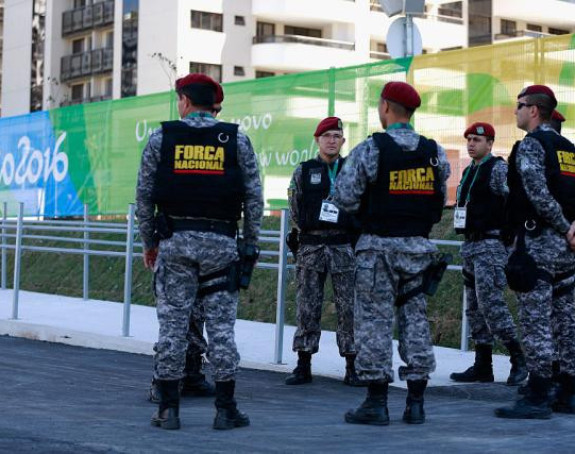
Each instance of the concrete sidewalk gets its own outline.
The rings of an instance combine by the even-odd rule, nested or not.
[[[70,345],[152,355],[152,346],[157,339],[158,329],[155,308],[137,305],[131,305],[131,316],[130,337],[122,337],[122,321],[123,305],[119,303],[76,298],[20,291],[18,320],[11,320],[13,290],[0,290],[0,334],[61,343]],[[290,349],[295,327],[285,326],[283,349],[283,364],[274,364],[275,324],[238,320],[236,326],[236,341],[241,357],[241,367],[287,373],[295,367],[297,357]],[[454,349],[435,347],[437,368],[430,381],[429,386],[457,385],[448,378],[451,372],[464,370],[473,363],[474,352],[464,352]],[[334,378],[342,378],[344,374],[344,360],[339,356],[334,332],[324,331],[321,338],[320,351],[313,357],[313,374]],[[495,381],[504,382],[509,372],[508,356],[496,355],[494,359]],[[394,341],[394,369],[402,364],[397,352],[397,345]],[[405,387],[405,383],[398,380],[397,375],[393,386]]]

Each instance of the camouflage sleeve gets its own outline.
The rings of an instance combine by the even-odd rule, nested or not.
[[[136,192],[136,215],[138,220],[140,236],[145,249],[148,250],[157,247],[157,243],[153,240],[154,226],[155,205],[153,201],[153,195],[156,178],[156,174],[161,157],[160,152],[162,140],[162,134],[161,129],[157,129],[151,135],[143,151],[138,176]]]
[[[561,233],[565,233],[570,229],[570,224],[563,214],[562,209],[558,202],[552,196],[547,185],[545,174],[545,164],[544,166],[545,153],[541,145],[537,140],[528,137],[522,141],[517,152],[516,159],[517,167],[528,198],[539,215],[556,230]]]
[[[500,196],[507,198],[509,193],[509,189],[507,185],[507,180],[508,166],[506,162],[502,160],[497,160],[492,170],[490,179],[489,184],[490,191],[495,195]]]
[[[367,184],[374,182],[377,178],[379,151],[370,137],[352,149],[343,167],[336,180],[335,189],[335,193],[332,200],[335,205],[348,212],[358,212],[362,197],[366,190]]]
[[[243,176],[245,196],[244,211],[243,236],[247,244],[256,244],[258,240],[259,236],[263,212],[263,199],[262,188],[256,155],[249,139],[245,134],[238,133],[238,162],[242,172]]]
[[[438,153],[438,162],[439,170],[438,168],[441,184],[441,189],[444,196],[444,206],[447,202],[448,198],[448,194],[447,181],[451,174],[451,168],[448,160],[447,155],[443,147],[439,144],[437,145]]]
[[[292,177],[288,191],[288,198],[290,213],[291,218],[293,222],[299,226],[299,208],[303,192],[302,191],[302,168],[301,163],[295,170]]]

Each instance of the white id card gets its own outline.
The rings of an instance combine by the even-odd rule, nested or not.
[[[339,210],[336,206],[329,202],[323,200],[322,204],[319,219],[321,221],[335,223],[337,223],[339,214]]]
[[[457,229],[464,229],[466,226],[466,213],[467,215],[466,207],[455,207],[454,216],[454,228]]]

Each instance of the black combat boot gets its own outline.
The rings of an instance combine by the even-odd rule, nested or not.
[[[507,385],[514,386],[520,385],[527,377],[528,373],[524,354],[518,341],[514,340],[505,344],[505,345],[509,352],[510,356],[511,370],[508,378],[507,379]]]
[[[425,414],[423,406],[424,402],[424,394],[427,384],[427,380],[407,380],[408,394],[406,400],[406,407],[403,416],[403,421],[410,424],[423,424],[425,421]]]
[[[202,358],[201,354],[187,354],[186,359],[186,363],[184,371],[184,377],[182,380],[182,384],[181,395],[185,397],[211,397],[215,396],[215,387],[207,381],[205,376],[202,372]]]
[[[180,429],[179,408],[179,380],[156,380],[156,385],[159,392],[160,399],[159,408],[153,415],[151,419],[151,425],[159,428],[170,430],[175,430]]]
[[[356,373],[355,364],[356,354],[349,354],[345,355],[346,363],[346,371],[345,376],[343,381],[346,385],[354,387],[363,387],[368,385],[368,382],[360,380]]]
[[[560,413],[566,413],[571,414],[575,413],[575,377],[562,372],[559,376],[559,387],[556,393],[553,403],[553,411]]]
[[[287,385],[299,385],[309,383],[312,381],[311,366],[311,358],[312,354],[308,352],[298,351],[298,361],[297,366],[290,375],[286,378],[285,383]]]
[[[387,405],[388,383],[379,381],[370,381],[368,384],[368,390],[366,399],[357,409],[346,412],[345,419],[346,423],[356,424],[377,425],[382,426],[389,425],[390,421]]]
[[[475,364],[462,373],[453,373],[449,376],[453,381],[460,382],[493,382],[494,380],[492,364],[492,346],[488,345],[478,344],[475,351]]]
[[[517,400],[512,407],[502,407],[495,410],[495,415],[500,418],[515,419],[550,419],[552,412],[548,395],[550,390],[551,379],[541,377],[535,374],[531,373],[529,377],[528,388],[527,392],[521,399]]]
[[[249,417],[244,413],[238,410],[236,400],[234,399],[235,385],[235,380],[222,382],[216,382],[216,397],[215,404],[217,411],[213,424],[213,428],[217,430],[228,430],[236,428],[245,427],[250,425]]]

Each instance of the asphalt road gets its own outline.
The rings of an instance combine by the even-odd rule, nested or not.
[[[517,421],[496,419],[492,410],[515,397],[515,389],[499,384],[436,388],[429,390],[426,397],[427,424],[417,426],[406,425],[401,421],[406,391],[395,389],[390,390],[389,407],[392,423],[386,427],[349,425],[343,422],[344,411],[358,405],[364,397],[365,389],[352,389],[332,379],[316,378],[311,385],[292,387],[283,385],[284,374],[244,369],[238,377],[237,398],[240,408],[250,415],[252,426],[224,432],[212,430],[211,425],[215,411],[212,399],[184,399],[181,410],[182,430],[166,431],[150,426],[149,419],[155,407],[145,399],[151,373],[151,358],[147,356],[81,348],[0,336],[0,376],[1,382],[0,453],[109,453],[306,452],[483,453],[575,453],[575,416],[555,415],[549,421]]]

